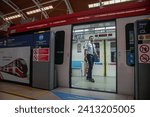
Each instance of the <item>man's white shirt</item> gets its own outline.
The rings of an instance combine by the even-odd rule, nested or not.
[[[85,50],[86,48],[87,52],[86,54],[90,54],[94,55],[95,52],[96,54],[95,44],[94,43],[92,44],[89,40],[85,45]]]

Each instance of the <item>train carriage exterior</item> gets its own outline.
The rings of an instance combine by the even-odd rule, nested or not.
[[[77,42],[73,39],[74,34],[73,30],[78,27],[87,26],[89,23],[90,25],[97,24],[106,24],[110,22],[113,22],[115,29],[115,33],[113,34],[109,34],[107,33],[110,37],[114,34],[114,38],[112,40],[108,39],[108,40],[103,39],[105,40],[96,41],[98,47],[102,48],[99,53],[101,57],[102,56],[104,55],[102,53],[106,52],[107,53],[108,51],[113,55],[108,55],[106,54],[105,56],[109,56],[109,61],[113,61],[109,64],[115,68],[110,68],[110,73],[104,73],[105,71],[102,72],[102,74],[109,74],[114,75],[116,79],[115,82],[114,90],[109,92],[115,92],[119,94],[134,95],[134,66],[128,66],[126,63],[126,41],[125,26],[130,23],[133,23],[138,20],[150,18],[150,7],[149,9],[150,1],[146,1],[141,3],[139,2],[131,2],[126,4],[122,6],[121,4],[109,7],[97,9],[98,10],[91,10],[75,14],[57,17],[54,18],[31,23],[19,25],[18,26],[10,27],[9,30],[10,35],[12,34],[31,31],[44,28],[50,28],[50,32],[51,31],[56,33],[60,31],[64,31],[65,32],[64,39],[64,44],[63,63],[61,64],[56,64],[56,68],[58,81],[58,86],[61,87],[75,87],[71,84],[72,82],[72,75],[74,71],[75,75],[84,76],[86,71],[82,60],[77,60],[81,62],[80,67],[81,72],[77,70],[73,70],[72,66],[72,62],[75,56],[79,55],[82,58],[80,55],[83,51],[84,42],[83,41]],[[101,68],[104,63],[97,62],[99,63],[96,64],[94,69],[98,69],[102,70]],[[73,54],[73,48],[75,49],[76,46],[77,53]],[[99,71],[94,70],[94,74],[98,74]],[[87,39],[89,34],[88,34],[84,37],[86,41]],[[100,36],[102,36],[105,33],[101,33]],[[100,61],[106,61],[108,60],[104,59]],[[105,51],[106,47],[108,49]],[[97,90],[92,88],[91,88],[93,90]],[[102,91],[106,91],[104,90],[99,90]],[[107,69],[107,65],[106,68],[104,69]],[[82,87],[78,87],[81,88],[82,90]],[[116,44],[115,46],[113,45]],[[11,71],[13,70],[8,70]],[[105,90],[108,91],[110,90]]]

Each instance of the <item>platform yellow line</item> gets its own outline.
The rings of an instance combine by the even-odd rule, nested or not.
[[[30,97],[17,94],[8,92],[6,91],[0,91],[0,92],[13,95],[20,97],[21,97],[33,100],[37,100],[37,99]]]

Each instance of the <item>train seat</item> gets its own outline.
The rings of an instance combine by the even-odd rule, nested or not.
[[[75,69],[76,70],[79,70],[81,72],[79,73],[81,77],[82,75],[82,61],[72,61],[72,66],[71,66],[73,73]],[[77,73],[74,75],[78,75],[78,73]]]

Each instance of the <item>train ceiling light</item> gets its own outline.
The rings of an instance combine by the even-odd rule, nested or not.
[[[82,23],[96,21],[108,20],[118,18],[131,17],[135,16],[146,15],[150,13],[150,9],[149,6],[150,2],[149,0],[145,0],[142,2],[129,2],[125,4],[119,4],[106,7],[104,7],[100,9],[93,9],[85,11],[79,12],[81,13],[76,13],[65,15],[55,17],[41,20],[41,21],[30,22],[30,23],[13,26],[12,25],[9,29],[9,34],[17,33],[22,32],[30,31],[39,29],[44,28],[52,27],[56,26],[60,26],[64,25]],[[97,25],[97,28],[115,26],[112,24],[110,25]],[[89,25],[85,26],[81,28],[76,27],[76,29],[88,29],[89,27]],[[108,29],[111,30],[115,30],[113,29]],[[90,27],[92,28],[91,25]]]
[[[103,6],[107,5],[111,5],[119,3],[127,2],[131,1],[135,1],[133,0],[112,0],[101,2],[101,0],[100,1],[100,2],[89,4],[88,3],[88,8],[94,8]]]
[[[77,33],[82,33],[94,31],[104,31],[105,33],[105,30],[109,30],[114,31],[112,30],[117,28],[114,26],[110,26],[108,27],[101,27],[95,28],[97,27],[93,28],[89,27],[90,28],[81,29],[83,28],[79,29],[76,29],[72,32]]]
[[[106,27],[106,29],[115,29],[117,27],[113,26],[111,27]]]

